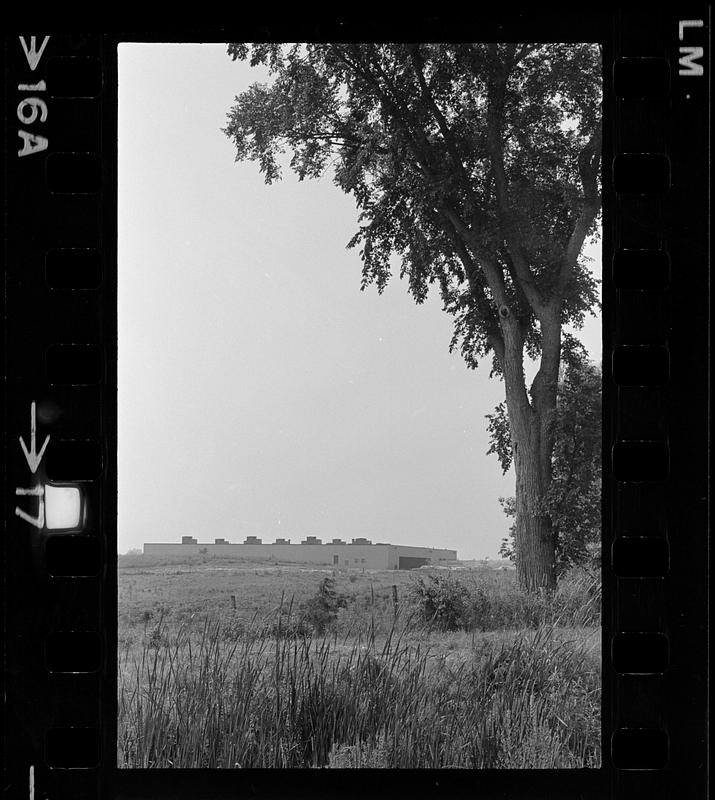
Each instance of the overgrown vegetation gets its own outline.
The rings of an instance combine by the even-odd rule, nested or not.
[[[546,768],[597,767],[600,763],[600,696],[599,589],[584,574],[567,576],[554,594],[535,595],[518,590],[513,574],[467,571],[462,575],[444,572],[404,576],[398,604],[377,578],[396,580],[393,574],[362,576],[321,575],[319,570],[309,575],[312,593],[286,601],[284,577],[282,598],[272,611],[256,611],[249,617],[223,610],[191,616],[174,614],[170,603],[120,623],[119,669],[118,762],[121,767],[237,767]]]
[[[439,630],[486,631],[490,630],[534,628],[544,625],[587,626],[600,624],[600,608],[601,602],[600,579],[592,577],[586,570],[575,570],[560,582],[555,592],[536,594],[522,591],[512,582],[503,579],[490,581],[481,576],[466,583],[453,574],[434,574],[416,579],[411,595],[424,622]]]
[[[136,647],[120,652],[119,709],[119,765],[127,767],[326,767],[371,766],[409,768],[563,767],[594,767],[599,765],[599,661],[593,650],[558,636],[554,626],[544,626],[493,648],[475,641],[459,658],[410,640],[410,627],[394,627],[384,639],[374,634],[346,641],[336,637],[272,638],[261,625],[235,637],[219,620],[206,620],[200,633],[183,626],[172,632],[159,625]]]

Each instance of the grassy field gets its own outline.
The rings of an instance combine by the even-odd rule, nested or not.
[[[207,559],[169,563],[140,556],[124,556],[119,565],[119,767],[583,768],[600,766],[600,592],[588,575],[569,575],[552,597],[529,596],[518,591],[513,572],[431,570],[345,573],[296,565],[262,565]]]

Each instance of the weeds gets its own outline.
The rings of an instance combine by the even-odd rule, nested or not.
[[[571,573],[550,596],[520,593],[511,575],[474,573],[387,577],[387,586],[365,576],[338,584],[336,577],[299,574],[297,599],[267,594],[243,606],[245,617],[218,603],[210,616],[190,610],[208,605],[199,594],[180,609],[172,605],[170,592],[129,606],[119,630],[118,766],[134,768],[172,767],[483,768],[579,768],[600,766],[600,662],[597,627],[600,621],[600,585],[585,573]],[[402,581],[399,603],[394,602],[392,582]]]
[[[221,622],[207,618],[199,632],[182,626],[172,632],[154,629],[139,649],[128,647],[120,655],[119,700],[119,765],[125,767],[395,767],[399,768],[570,767],[599,766],[599,679],[597,662],[580,648],[555,638],[553,627],[542,626],[532,635],[522,634],[512,642],[484,653],[473,647],[455,663],[415,643],[409,628],[393,628],[386,637],[358,637],[348,644],[333,636],[276,637],[259,621],[239,638],[228,638]]]

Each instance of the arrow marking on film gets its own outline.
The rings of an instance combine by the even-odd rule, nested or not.
[[[20,35],[19,39],[31,70],[35,70],[42,56],[46,46],[50,38],[49,36],[45,36],[40,46],[39,51],[36,48],[36,36],[30,36],[30,46],[28,47],[24,37]]]
[[[31,427],[30,448],[29,453],[21,435],[19,439],[21,446],[31,472],[35,473],[40,463],[47,445],[50,439],[48,434],[38,454],[36,451],[36,404],[32,400],[31,407]]]

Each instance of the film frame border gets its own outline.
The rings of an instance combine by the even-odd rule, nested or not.
[[[702,112],[709,99],[709,76],[696,71],[710,61],[708,8],[684,16],[662,13],[604,16],[587,20],[600,34],[589,38],[572,18],[517,21],[558,41],[602,41],[604,46],[604,387],[604,610],[604,766],[585,775],[577,771],[407,772],[398,779],[363,770],[329,779],[291,770],[290,783],[294,793],[384,791],[393,784],[446,796],[468,787],[495,797],[530,787],[529,794],[666,797],[677,788],[704,786],[703,771],[683,772],[700,738],[673,739],[699,712],[688,692],[706,699],[705,684],[678,684],[673,674],[686,674],[690,663],[705,665],[703,595],[707,561],[705,479],[706,444],[686,438],[693,402],[706,409],[707,389],[696,373],[707,361],[707,348],[675,323],[673,314],[686,307],[702,325],[708,325],[706,236],[709,187],[700,158],[708,135]],[[10,400],[6,460],[10,491],[29,484],[27,469],[61,490],[81,489],[81,519],[75,527],[27,541],[27,520],[12,512],[16,500],[42,506],[42,496],[11,498],[5,563],[14,565],[6,581],[10,611],[5,634],[19,638],[8,646],[11,694],[9,723],[20,730],[10,748],[13,783],[42,797],[155,796],[203,796],[204,770],[116,770],[116,465],[113,455],[116,440],[116,44],[138,37],[37,34],[8,39],[6,134],[9,143],[20,121],[22,147],[41,146],[42,130],[50,145],[16,160],[11,146],[5,159],[9,179],[7,295],[11,312],[6,329],[6,369]],[[228,796],[242,790],[270,797],[285,780],[274,771],[226,771],[212,773],[212,796]],[[697,581],[683,574],[685,542],[674,537],[673,516],[697,534]],[[696,292],[673,280],[673,266],[695,263]],[[698,487],[700,496],[690,509],[674,491]],[[688,85],[700,99],[686,106],[684,79],[701,77]],[[15,444],[18,435],[33,440],[40,433],[24,457]],[[220,32],[198,38],[207,42],[231,38]],[[79,274],[68,280],[67,265],[80,263]],[[48,435],[52,444],[42,465],[42,443]],[[679,593],[702,583],[699,597]],[[687,221],[690,239],[677,235]],[[301,38],[331,38],[322,31]],[[510,23],[506,38],[519,39]],[[655,280],[647,265],[658,263]],[[693,623],[682,622],[685,607]]]

